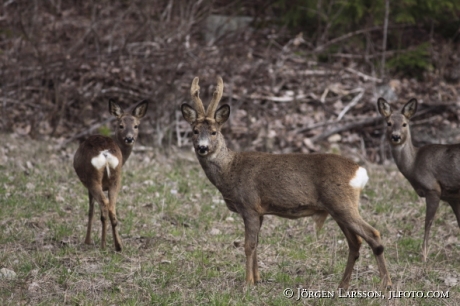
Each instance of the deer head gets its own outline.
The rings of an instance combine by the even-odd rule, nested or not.
[[[224,141],[221,132],[222,125],[228,120],[230,113],[230,106],[227,104],[222,105],[221,107],[217,108],[223,93],[223,81],[221,77],[217,77],[217,86],[210,103],[206,111],[199,96],[199,90],[200,90],[198,77],[195,77],[192,83],[190,94],[194,103],[193,107],[186,103],[182,104],[181,109],[183,117],[191,126],[193,131],[192,140],[195,151],[199,157],[203,157],[210,156],[219,150],[224,145]]]
[[[118,104],[111,100],[109,102],[109,110],[111,114],[117,118],[117,128],[116,137],[119,144],[125,146],[133,146],[138,135],[138,128],[141,118],[145,116],[147,109],[148,104],[146,100],[140,102],[134,109],[131,114],[129,113],[125,113],[122,109]]]
[[[416,113],[417,107],[417,100],[414,98],[408,101],[403,107],[400,113],[393,113],[390,105],[384,98],[379,98],[377,102],[378,106],[379,113],[385,118],[387,125],[386,135],[389,142],[392,146],[397,146],[402,145],[410,138],[409,123],[410,118]]]

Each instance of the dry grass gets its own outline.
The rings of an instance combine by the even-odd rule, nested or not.
[[[440,305],[460,303],[459,287],[460,277],[458,255],[460,251],[459,232],[453,213],[448,205],[441,205],[432,230],[428,263],[422,263],[420,253],[422,240],[425,205],[415,194],[393,165],[385,167],[367,165],[371,178],[362,198],[361,213],[367,221],[381,231],[387,259],[395,290],[449,291],[449,299],[403,298],[389,301],[385,299],[287,299],[282,295],[285,288],[334,291],[346,266],[347,245],[336,223],[329,218],[317,239],[311,219],[288,220],[269,216],[263,224],[259,249],[259,259],[263,281],[250,291],[244,288],[243,224],[239,216],[227,210],[218,192],[208,181],[191,152],[180,152],[169,158],[148,151],[136,152],[124,168],[123,188],[119,197],[118,212],[124,248],[122,253],[114,253],[111,236],[106,250],[99,250],[100,222],[96,220],[93,231],[94,245],[82,245],[86,228],[88,206],[86,192],[74,173],[71,164],[76,144],[63,151],[56,151],[52,142],[36,142],[13,135],[3,135],[0,151],[0,267],[16,271],[16,280],[0,280],[0,305],[23,304],[136,305],[149,304],[182,305],[210,304],[215,305],[285,305],[296,304],[319,305],[345,304],[350,305],[379,305],[383,303],[398,305]],[[356,264],[351,285],[354,290],[379,290],[380,280],[371,250],[367,245],[363,245],[360,259]]]

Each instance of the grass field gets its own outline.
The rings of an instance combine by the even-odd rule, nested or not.
[[[87,193],[73,171],[72,160],[76,144],[58,152],[52,142],[38,142],[3,134],[0,152],[0,267],[16,272],[16,278],[0,280],[0,305],[7,305],[200,305],[336,305],[451,305],[460,304],[460,234],[454,215],[448,205],[441,204],[432,228],[428,262],[421,262],[421,249],[425,211],[425,205],[393,165],[387,167],[366,165],[371,178],[361,198],[361,215],[381,232],[394,290],[430,292],[437,291],[449,292],[449,298],[401,298],[388,300],[388,292],[385,298],[338,298],[307,298],[297,299],[297,290],[335,291],[345,269],[348,247],[343,235],[334,221],[329,217],[317,239],[312,219],[287,220],[272,216],[266,217],[261,233],[259,248],[259,262],[263,282],[248,290],[244,288],[245,270],[243,219],[227,209],[219,193],[208,181],[192,152],[180,152],[167,157],[148,151],[136,151],[124,167],[123,185],[117,206],[124,251],[115,253],[110,230],[108,237],[108,246],[104,251],[99,248],[101,226],[97,209],[93,232],[94,246],[82,244],[86,230],[88,203]],[[352,277],[351,290],[379,291],[380,279],[371,249],[364,243]],[[286,288],[292,288],[294,297],[289,299],[282,294]]]

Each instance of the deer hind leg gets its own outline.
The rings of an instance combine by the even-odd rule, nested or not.
[[[340,223],[337,223],[343,232],[347,240],[349,248],[349,253],[346,268],[342,279],[338,287],[347,290],[348,289],[353,269],[355,262],[359,257],[359,252],[362,242],[362,238],[354,234],[345,226]]]
[[[91,230],[93,221],[94,213],[94,198],[91,193],[91,192],[88,191],[89,203],[88,222],[87,227],[87,231],[85,240],[85,244],[91,244]]]
[[[245,227],[245,246],[244,244],[246,259],[246,285],[253,285],[255,281],[256,276],[254,272],[257,271],[258,275],[257,256],[257,247],[258,235],[260,230],[261,224],[261,218],[256,214],[252,215],[247,215],[243,216]],[[260,278],[260,274],[258,277]]]
[[[119,187],[115,186],[110,188],[108,192],[109,200],[108,213],[110,220],[112,228],[112,232],[114,241],[115,249],[117,251],[122,251],[122,244],[117,229],[118,221],[116,215],[116,203],[118,191],[118,188]]]
[[[358,216],[355,220],[350,222],[347,226],[348,229],[356,235],[361,236],[371,247],[376,258],[377,263],[380,275],[382,281],[382,285],[383,289],[391,288],[392,284],[386,265],[386,263],[383,252],[384,252],[384,248],[381,242],[380,235],[379,231],[378,231],[367,223],[358,215]]]
[[[107,225],[108,209],[109,203],[100,185],[96,185],[95,187],[89,188],[89,191],[92,195],[95,201],[99,204],[101,213],[102,232],[101,239],[101,248],[104,249],[106,244],[106,233]]]
[[[436,212],[439,206],[440,197],[435,192],[431,192],[426,195],[426,213],[425,222],[424,239],[422,247],[422,258],[423,262],[426,262],[428,253],[428,246],[430,229],[432,225]]]

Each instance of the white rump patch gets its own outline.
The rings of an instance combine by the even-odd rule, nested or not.
[[[369,177],[368,177],[366,169],[362,167],[359,167],[355,174],[355,176],[351,179],[350,184],[353,188],[363,189],[366,184],[368,181]]]
[[[104,167],[106,167],[108,177],[110,177],[110,168],[114,169],[118,166],[119,162],[118,158],[111,154],[108,150],[105,150],[100,152],[100,154],[95,157],[91,159],[91,163],[95,168],[99,170],[103,168]]]

